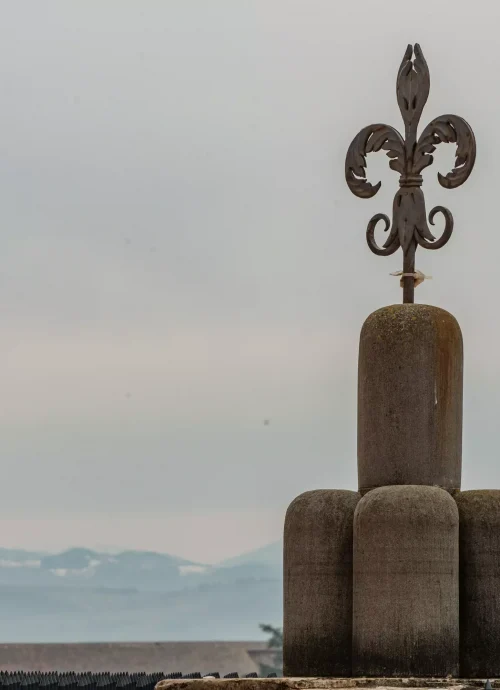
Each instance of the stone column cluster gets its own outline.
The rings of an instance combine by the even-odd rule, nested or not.
[[[295,499],[287,510],[284,533],[284,674],[297,677],[388,676],[429,676],[500,677],[500,491],[461,491],[463,356],[462,334],[455,318],[444,310],[424,305],[404,304],[380,309],[367,318],[360,335],[358,386],[358,492],[337,490],[308,491]]]

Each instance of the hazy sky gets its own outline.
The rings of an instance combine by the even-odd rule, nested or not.
[[[52,549],[75,545],[155,549],[211,562],[280,538],[285,507],[296,494],[311,488],[356,488],[356,376],[358,335],[363,320],[375,308],[401,300],[398,280],[388,274],[401,268],[401,253],[382,259],[370,253],[364,239],[367,220],[376,212],[389,212],[398,181],[382,154],[369,158],[369,179],[384,181],[380,194],[366,202],[351,195],[344,181],[344,158],[349,143],[360,128],[374,121],[402,126],[395,96],[395,76],[407,43],[420,41],[431,71],[431,91],[422,124],[443,113],[461,114],[474,128],[478,142],[476,168],[465,186],[450,192],[436,184],[436,170],[449,171],[455,147],[443,145],[424,177],[428,207],[444,203],[455,215],[455,233],[446,248],[436,252],[417,251],[417,267],[434,278],[417,288],[416,299],[450,309],[461,322],[465,343],[464,488],[500,487],[500,417],[498,168],[500,161],[500,54],[498,50],[499,2],[378,0],[90,0],[3,0],[0,29],[0,349],[0,456],[1,460],[0,545]]]

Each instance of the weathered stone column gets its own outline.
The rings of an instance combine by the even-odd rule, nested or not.
[[[362,494],[377,486],[398,485],[435,485],[454,493],[461,486],[463,348],[461,331],[457,321],[451,314],[439,308],[418,304],[400,304],[381,309],[371,314],[363,325],[360,338],[358,377],[358,467],[359,489]]]
[[[352,193],[365,200],[374,197],[382,183],[370,183],[366,173],[367,155],[384,149],[391,169],[399,173],[399,187],[395,192],[391,217],[378,211],[368,221],[365,235],[369,249],[376,255],[387,257],[402,249],[401,281],[403,304],[377,310],[367,318],[360,336],[358,391],[358,495],[345,492],[308,492],[291,503],[285,525],[284,674],[303,676],[349,675],[374,676],[442,676],[459,674],[459,514],[453,497],[461,486],[463,350],[461,330],[454,317],[442,309],[414,303],[415,290],[426,277],[416,267],[416,249],[437,250],[451,240],[454,224],[452,213],[443,205],[426,208],[422,173],[432,162],[436,146],[445,142],[457,144],[457,160],[450,173],[437,175],[442,188],[453,189],[466,182],[473,169],[476,156],[475,134],[464,119],[451,113],[436,117],[419,132],[420,120],[429,95],[430,73],[420,45],[408,45],[397,73],[396,95],[404,126],[404,136],[393,127],[377,121],[360,129],[346,151],[345,180]],[[439,238],[430,230],[438,213],[445,220]],[[352,595],[352,658],[348,652]],[[377,243],[376,230],[386,231],[383,244]],[[353,540],[353,583],[351,579],[351,536]],[[489,588],[474,584],[477,589],[482,597]],[[353,532],[350,522],[355,509]]]
[[[352,549],[353,515],[360,496],[356,492],[336,490],[318,490],[307,492],[297,497],[290,505],[286,514],[284,535],[284,676],[306,677],[317,676],[351,676],[352,626]]]
[[[441,488],[425,486],[389,486],[376,489],[366,494],[357,505],[354,522],[353,601],[353,676],[436,676],[459,675],[459,562],[458,509],[452,497]]]
[[[500,677],[500,490],[479,490],[462,492],[456,496],[460,519],[460,620],[461,676],[466,677]]]

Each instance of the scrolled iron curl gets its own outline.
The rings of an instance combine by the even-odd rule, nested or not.
[[[371,218],[368,224],[366,232],[366,238],[368,246],[373,253],[379,256],[388,256],[394,253],[400,246],[399,238],[396,236],[393,242],[387,247],[380,247],[375,240],[375,228],[379,221],[383,220],[385,224],[384,232],[388,231],[391,225],[390,219],[386,214],[378,213]]]
[[[431,242],[424,239],[417,230],[416,238],[419,245],[426,249],[434,250],[443,247],[449,240],[452,234],[454,226],[454,221],[453,216],[450,210],[443,206],[436,206],[429,212],[429,223],[433,226],[436,214],[440,213],[444,216],[445,222],[445,227],[441,236],[436,240]]]
[[[428,218],[430,224],[434,226],[434,218],[439,213],[443,214],[445,221],[445,227],[441,236],[437,239],[433,241],[429,241],[423,238],[417,227],[415,231],[415,239],[418,244],[426,249],[435,250],[444,246],[449,240],[452,234],[454,226],[453,216],[448,208],[441,206],[436,206],[430,212]],[[393,242],[388,246],[384,246],[380,247],[375,240],[375,230],[378,223],[382,220],[385,225],[384,232],[388,232],[391,226],[390,218],[385,214],[379,213],[371,218],[368,224],[366,232],[366,238],[368,246],[373,253],[379,256],[388,256],[393,254],[400,246],[400,242],[398,236],[396,235]]]

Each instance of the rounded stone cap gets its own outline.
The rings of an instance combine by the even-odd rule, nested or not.
[[[355,525],[366,516],[377,530],[386,523],[397,524],[402,516],[410,516],[415,527],[421,527],[425,525],[440,526],[453,526],[458,525],[459,516],[457,505],[449,493],[438,487],[419,485],[396,485],[377,488],[364,495],[357,505],[354,517]],[[401,528],[407,530],[406,522]]]
[[[367,318],[361,329],[358,370],[358,475],[360,492],[364,493],[378,486],[420,484],[440,487],[452,492],[460,489],[461,479],[463,368],[463,344],[461,330],[455,318],[445,310],[432,306],[416,304],[399,304],[377,310]]]
[[[470,490],[457,493],[454,497],[457,503],[459,510],[461,519],[463,518],[467,525],[480,524],[490,525],[494,523],[500,524],[500,490],[491,489],[487,490]]]
[[[334,516],[324,509],[334,509],[343,513],[343,507],[354,509],[361,496],[357,492],[346,490],[324,489],[305,491],[295,498],[288,507],[286,515],[285,524],[296,517],[307,515],[313,517],[315,513],[321,514],[322,518],[326,518],[330,515],[331,520]]]
[[[422,304],[396,304],[383,307],[370,314],[366,319],[362,327],[361,338],[368,337],[372,334],[384,340],[404,337],[413,339],[416,333],[422,334],[426,332],[435,333],[436,329],[448,331],[452,339],[457,337],[462,341],[461,331],[457,320],[451,313],[439,307]]]

